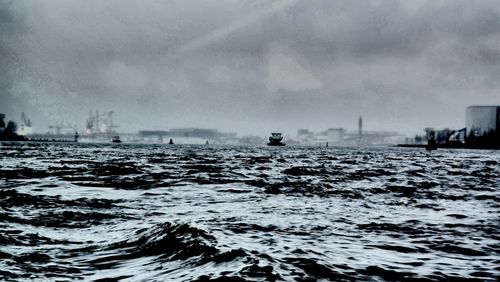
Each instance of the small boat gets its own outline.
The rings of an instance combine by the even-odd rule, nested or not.
[[[282,142],[283,138],[281,133],[271,133],[271,136],[269,138],[269,142],[266,144],[269,146],[283,146],[286,144]]]
[[[171,137],[168,143],[169,144],[174,144],[173,140],[172,139]]]
[[[121,141],[119,136],[117,135],[115,136],[113,136],[112,139],[112,143],[122,143],[122,141]]]
[[[437,145],[435,141],[436,140],[430,139],[425,147],[427,151],[437,150]]]
[[[425,147],[427,151],[437,150],[437,146],[436,141],[434,135],[434,133],[431,133],[428,139],[428,141],[426,147]]]

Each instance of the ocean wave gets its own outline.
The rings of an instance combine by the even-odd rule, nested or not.
[[[276,148],[209,146],[185,146],[33,143],[1,143],[0,147],[2,166],[0,170],[0,280],[62,280],[205,281],[426,280],[496,280],[500,274],[498,267],[499,223],[500,156],[497,151],[440,150],[434,154],[412,149],[384,148],[322,148],[292,147]]]

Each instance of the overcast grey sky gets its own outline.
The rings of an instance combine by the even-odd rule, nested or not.
[[[466,106],[474,104],[500,104],[500,0],[376,0],[303,0],[207,0],[123,1],[92,0],[0,1],[0,111],[18,120],[22,111],[32,118],[37,131],[46,131],[49,124],[63,121],[76,124],[82,130],[88,110],[113,110],[121,132],[134,132],[140,129],[167,129],[175,127],[205,127],[263,135],[274,129],[294,135],[297,128],[324,129],[331,127],[356,128],[358,116],[363,115],[366,130],[395,130],[410,134],[419,132],[425,127],[464,127]]]

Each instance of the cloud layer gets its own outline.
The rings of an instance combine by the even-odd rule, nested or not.
[[[23,110],[36,119],[39,128],[62,121],[82,127],[88,109],[114,110],[122,131],[135,131],[139,129],[164,129],[183,126],[201,126],[248,133],[265,134],[272,129],[292,133],[299,127],[318,129],[333,127],[355,128],[359,114],[364,117],[367,129],[394,129],[406,133],[418,132],[424,127],[463,127],[465,107],[472,104],[500,104],[500,6],[497,1],[438,0],[430,1],[380,0],[376,1],[286,0],[277,1],[223,0],[201,1],[188,0],[158,1],[86,1],[56,0],[50,1],[0,0],[0,111],[17,118]]]

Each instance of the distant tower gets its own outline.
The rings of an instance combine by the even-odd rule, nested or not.
[[[363,121],[361,115],[358,120],[358,146],[361,142],[362,138],[362,131]]]

